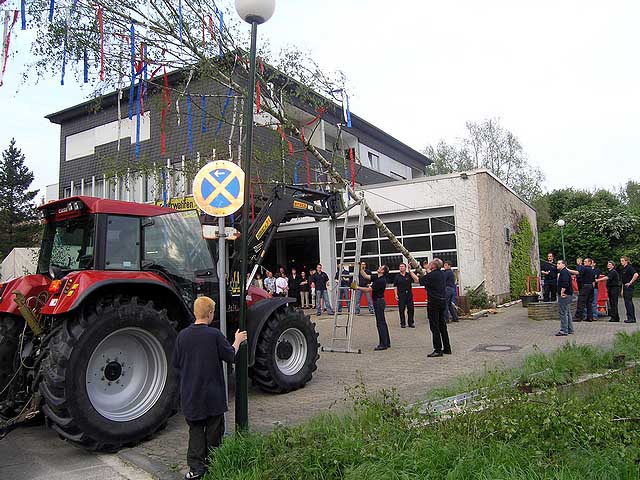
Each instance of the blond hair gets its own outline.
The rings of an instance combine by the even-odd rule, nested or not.
[[[194,303],[194,314],[197,319],[208,319],[210,313],[214,311],[215,307],[215,302],[210,298],[206,296],[201,296],[196,299]]]

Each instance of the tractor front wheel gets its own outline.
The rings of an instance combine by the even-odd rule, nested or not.
[[[304,387],[311,380],[313,372],[317,369],[318,351],[318,334],[315,329],[315,324],[310,321],[310,317],[300,310],[287,307],[276,310],[267,321],[259,335],[255,356],[255,362],[249,373],[254,383],[262,390],[273,393],[284,393]]]
[[[177,333],[164,310],[157,310],[151,301],[143,302],[135,298],[127,299],[116,298],[101,301],[97,308],[77,318],[67,319],[59,332],[51,342],[49,355],[43,365],[43,374],[40,389],[45,401],[43,411],[54,429],[64,438],[88,448],[98,450],[114,450],[137,443],[163,427],[171,414],[175,412],[177,393],[177,376],[171,365],[171,357]]]

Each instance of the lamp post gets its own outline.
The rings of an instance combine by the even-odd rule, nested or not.
[[[245,193],[250,191],[253,132],[253,111],[255,85],[256,59],[257,26],[265,22],[273,15],[275,8],[275,0],[235,0],[235,7],[237,12],[242,19],[251,25],[250,67],[248,80],[245,117],[246,121],[246,134],[245,159],[243,167],[245,175],[245,182],[244,189]],[[248,351],[246,342],[242,342],[237,357],[236,378],[235,422],[237,430],[248,430]],[[241,264],[240,275],[241,285],[239,330],[246,330],[246,317],[247,273],[249,214],[249,201],[245,199],[242,210],[242,231],[240,251]]]
[[[560,227],[561,231],[561,237],[562,251],[563,259],[565,262],[567,261],[565,252],[564,237],[563,230],[565,225],[565,221],[563,219],[559,219],[556,224]]]

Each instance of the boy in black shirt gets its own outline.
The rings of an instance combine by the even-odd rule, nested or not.
[[[596,279],[596,282],[606,281],[606,285],[609,302],[609,308],[610,322],[619,322],[618,301],[620,294],[620,277],[618,273],[615,269],[615,265],[613,261],[609,261],[607,264],[608,272],[607,276]]]
[[[385,264],[378,267],[377,274],[367,274],[364,266],[361,266],[360,275],[367,280],[372,282],[370,286],[361,287],[353,283],[351,288],[363,292],[371,292],[373,299],[374,310],[376,321],[376,325],[379,336],[379,344],[373,350],[378,351],[385,350],[391,347],[390,338],[385,316],[385,310],[386,304],[384,299],[384,295],[387,283],[386,279],[389,269]]]
[[[209,326],[214,316],[215,302],[207,296],[196,298],[194,305],[195,323],[181,331],[177,338],[173,358],[173,366],[180,371],[180,390],[182,409],[189,428],[189,441],[187,453],[187,462],[190,470],[185,476],[186,480],[200,479],[206,472],[205,464],[209,449],[219,447],[224,431],[224,414],[228,409],[227,405],[222,360],[233,364],[238,347],[247,337],[246,331],[236,331],[233,347],[229,343],[220,330]]]
[[[634,268],[630,263],[628,257],[625,256],[621,258],[622,272],[621,277],[623,288],[623,295],[627,317],[624,323],[636,323],[635,310],[633,302],[633,297],[634,285],[638,279],[638,274]]]
[[[409,328],[415,328],[414,319],[414,303],[412,293],[412,280],[418,283],[419,279],[411,270],[407,271],[407,266],[402,262],[399,267],[399,274],[395,276],[395,279],[393,285],[395,289],[395,298],[398,303],[400,323],[401,328],[406,328],[405,319],[405,308],[407,311]]]

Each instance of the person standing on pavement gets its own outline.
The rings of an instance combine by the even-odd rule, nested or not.
[[[443,265],[442,261],[438,258],[434,258],[432,262],[427,264],[426,269],[426,274],[420,278],[421,285],[424,286],[427,292],[427,312],[434,350],[426,357],[441,357],[445,354],[452,354],[447,328],[447,325],[444,317],[446,308],[446,282],[444,277],[444,273],[441,269]]]
[[[276,278],[273,277],[273,274],[270,270],[266,272],[267,276],[263,281],[264,287],[264,289],[269,293],[273,295],[275,295],[276,291]]]
[[[543,302],[550,302],[548,301],[556,302],[557,282],[557,276],[558,272],[556,267],[553,253],[549,252],[547,255],[547,261],[543,262],[541,272],[544,278],[543,285]]]
[[[608,272],[607,276],[596,279],[596,282],[606,281],[607,294],[609,299],[609,310],[610,322],[618,322],[620,321],[618,309],[618,304],[620,293],[620,277],[615,268],[615,263],[610,260],[607,264]]]
[[[571,275],[567,268],[564,260],[558,260],[556,265],[558,273],[557,285],[558,303],[560,318],[560,329],[556,335],[557,336],[566,336],[574,333],[570,308],[573,296],[573,288]]]
[[[309,301],[309,282],[304,270],[300,272],[300,291],[301,305],[303,309],[310,308],[311,305]]]
[[[347,267],[343,265],[342,272],[339,272],[340,268],[339,264],[336,272],[335,279],[337,283],[338,287],[337,311],[340,313],[342,312],[342,302],[344,298],[346,305],[347,311],[349,310],[350,306],[349,294],[350,286],[352,282],[352,277],[350,272]]]
[[[373,305],[376,321],[376,325],[379,337],[379,343],[373,350],[378,351],[385,350],[391,347],[390,338],[385,316],[385,310],[386,304],[384,299],[384,295],[387,283],[388,267],[385,265],[380,265],[376,274],[369,275],[365,270],[366,264],[365,267],[361,267],[360,273],[367,281],[371,282],[371,286],[366,286],[362,287],[358,285],[352,284],[352,288],[362,292],[370,292],[373,298]]]
[[[300,306],[300,286],[301,278],[297,271],[298,270],[294,267],[291,268],[291,273],[288,279],[288,296],[296,299],[294,306]]]
[[[594,320],[599,317],[598,308],[598,284],[597,280],[602,276],[601,270],[596,266],[596,261],[592,259],[592,268],[594,272],[594,290],[593,307],[593,312]]]
[[[623,268],[621,277],[623,286],[623,295],[627,318],[624,323],[636,323],[635,308],[633,302],[634,285],[638,279],[638,274],[633,266],[631,265],[627,256],[623,256],[621,259],[621,264]]]
[[[585,321],[589,322],[593,322],[593,288],[595,280],[594,277],[594,271],[591,267],[591,258],[584,258],[584,267],[581,274],[582,280],[582,284],[578,298],[578,303],[574,321],[578,322],[582,321],[584,311],[586,306],[586,317]],[[571,274],[577,274],[577,271],[572,271]]]
[[[311,304],[311,308],[314,309],[316,308],[316,294],[315,285],[313,284],[313,280],[315,273],[316,275],[316,270],[312,268],[311,268],[309,272],[309,277],[308,277],[310,292]]]
[[[370,314],[374,314],[373,302],[370,291],[365,289],[363,292],[359,289],[355,291],[355,312],[358,316],[360,313],[361,305],[361,299],[364,292],[367,307]],[[358,278],[358,287],[366,287],[369,285],[369,281],[363,276],[362,271],[368,275],[371,276],[371,271],[367,269],[367,263],[361,260],[360,265],[360,270]]]
[[[187,463],[190,471],[183,477],[187,480],[201,479],[206,472],[207,457],[211,449],[220,445],[224,432],[224,413],[228,410],[222,361],[233,363],[240,344],[248,339],[246,331],[236,330],[234,344],[231,346],[220,330],[210,326],[214,316],[215,302],[209,297],[203,296],[195,299],[194,306],[195,323],[184,329],[178,334],[173,354],[173,365],[180,373],[180,399],[183,413],[189,428],[189,436],[187,454]]]
[[[405,308],[407,312],[408,324],[409,328],[415,328],[414,317],[414,304],[412,290],[412,280],[418,283],[419,279],[410,269],[407,273],[407,264],[401,263],[399,267],[399,274],[395,276],[394,282],[395,298],[398,303],[400,324],[401,328],[406,328],[405,313]]]
[[[318,264],[316,268],[316,272],[310,279],[314,288],[315,288],[316,298],[317,316],[321,316],[323,309],[323,305],[329,315],[335,314],[331,306],[328,293],[329,276],[322,270],[322,265]]]
[[[459,322],[459,318],[458,314],[457,309],[454,303],[454,298],[456,293],[456,289],[455,276],[450,263],[446,261],[444,264],[444,271],[446,287],[446,291],[447,297],[446,299],[447,307],[445,310],[445,320],[448,324],[449,320],[449,314],[451,317],[451,321],[455,322]]]
[[[288,281],[285,273],[281,272],[276,280],[276,296],[284,297],[288,296]]]

